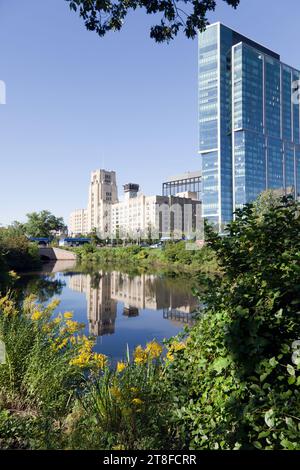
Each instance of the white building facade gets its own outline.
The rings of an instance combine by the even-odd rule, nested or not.
[[[70,214],[69,225],[69,233],[71,236],[81,234],[85,235],[88,231],[88,217],[87,210],[85,209],[77,209]]]
[[[91,179],[89,189],[89,195],[87,212],[88,216],[87,229],[88,233],[96,230],[99,236],[102,238],[108,237],[111,232],[111,206],[118,201],[118,193],[116,181],[116,175],[115,171],[97,170],[91,173]]]
[[[100,238],[105,239],[159,239],[163,237],[170,237],[179,239],[191,233],[199,232],[202,220],[201,213],[201,203],[197,198],[197,193],[187,191],[173,196],[147,196],[139,191],[139,185],[131,183],[124,185],[124,199],[119,202],[116,180],[116,175],[115,171],[97,170],[92,172],[89,189],[88,208],[75,211],[71,214],[70,220],[69,233],[73,236],[80,234],[86,235],[95,230]]]
[[[201,220],[201,202],[196,200],[196,193],[185,193],[179,196],[146,196],[138,191],[139,187],[138,185],[129,184],[124,186],[125,192],[125,196],[124,200],[112,205],[112,214],[111,219],[112,237],[117,238],[126,239],[130,238],[137,239],[159,239],[163,237],[173,237],[179,239],[186,234],[197,230],[197,223],[200,224]]]

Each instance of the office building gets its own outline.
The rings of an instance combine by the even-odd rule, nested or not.
[[[74,211],[70,214],[69,227],[69,233],[71,236],[76,235],[82,234],[86,234],[88,230],[88,217],[87,210],[85,209],[79,209]]]
[[[182,174],[170,177],[162,184],[162,196],[174,196],[179,193],[188,192],[196,193],[196,199],[201,201],[202,186],[201,179],[201,171],[192,171],[194,172],[189,172]]]
[[[158,195],[152,196],[146,196],[139,190],[139,184],[129,183],[124,186],[124,198],[119,201],[116,179],[116,173],[112,171],[98,170],[92,172],[89,189],[88,206],[87,210],[81,209],[73,212],[70,217],[69,232],[73,237],[79,234],[85,235],[95,230],[99,237],[103,239],[157,239],[164,236],[181,239],[183,235],[189,235],[193,232],[202,233],[201,203],[197,198],[196,192],[191,192],[187,186],[181,186],[177,189],[185,191],[176,195],[162,196]]]
[[[130,183],[124,186],[125,199],[111,206],[112,213],[111,218],[112,238],[122,238],[145,239],[149,238],[156,239],[163,237],[172,237],[181,239],[183,235],[197,230],[197,226],[201,224],[201,202],[195,199],[195,193],[184,193],[179,196],[146,196],[139,191],[139,185]]]
[[[116,175],[114,171],[108,171],[101,169],[101,170],[92,171],[89,189],[88,207],[87,210],[88,217],[87,226],[88,232],[92,232],[95,228],[101,238],[105,238],[111,234],[111,205],[118,201],[118,194],[116,180]]]
[[[282,63],[278,54],[230,29],[219,23],[208,26],[205,32],[199,34],[199,151],[201,159],[203,189],[202,202],[202,215],[220,228],[232,219],[233,211],[252,201],[265,189],[280,189],[293,192],[298,197],[300,192],[300,127],[299,103],[294,98],[294,93],[299,86],[300,72],[294,68]]]

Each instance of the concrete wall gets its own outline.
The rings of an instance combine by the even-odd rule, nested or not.
[[[76,260],[76,255],[73,253],[67,250],[65,250],[58,248],[44,247],[40,247],[39,249],[39,253],[42,259],[55,260]]]

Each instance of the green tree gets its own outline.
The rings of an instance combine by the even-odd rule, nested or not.
[[[0,273],[4,274],[10,270],[20,270],[27,269],[39,266],[39,262],[38,247],[34,244],[30,243],[26,236],[17,229],[11,226],[7,228],[0,228]]]
[[[300,320],[299,316],[300,302],[300,229],[299,204],[289,196],[268,204],[264,193],[255,204],[250,204],[236,213],[236,220],[229,224],[225,236],[220,236],[207,227],[207,242],[216,254],[224,273],[222,278],[214,280],[202,299],[206,308],[201,314],[197,325],[188,335],[186,348],[175,360],[170,372],[173,391],[180,404],[176,413],[190,447],[202,449],[300,449],[300,441]]]
[[[96,245],[100,245],[101,243],[101,239],[98,235],[97,230],[95,227],[90,234],[89,233],[88,237],[91,238],[91,243],[96,246]]]
[[[27,236],[38,237],[50,237],[54,232],[61,231],[66,229],[63,218],[54,216],[52,213],[46,210],[39,212],[34,212],[27,214],[27,221],[24,225]]]
[[[159,42],[169,41],[175,37],[182,28],[185,34],[189,38],[194,38],[198,30],[203,31],[209,23],[207,17],[207,13],[215,10],[217,4],[217,0],[129,0],[125,1],[117,0],[113,1],[107,0],[66,0],[69,4],[71,10],[78,11],[85,23],[86,28],[92,31],[96,31],[99,36],[103,36],[110,31],[119,31],[122,27],[128,13],[140,9],[144,10],[148,15],[161,15],[161,22],[150,29],[150,37]],[[223,0],[229,5],[236,9],[239,4],[240,0]],[[181,7],[184,3],[184,9]]]

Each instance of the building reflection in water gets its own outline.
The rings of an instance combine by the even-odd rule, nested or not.
[[[197,300],[190,294],[184,293],[176,288],[166,281],[155,275],[147,274],[142,274],[138,276],[131,276],[128,274],[114,271],[110,272],[101,271],[93,275],[87,274],[73,274],[69,279],[69,286],[72,290],[86,294],[89,326],[89,333],[98,336],[113,334],[115,331],[115,323],[117,315],[117,307],[118,303],[122,303],[123,315],[129,317],[135,317],[139,315],[140,311],[145,309],[152,310],[162,310],[164,318],[176,323],[184,323],[191,324],[193,321],[191,313],[197,308]]]

